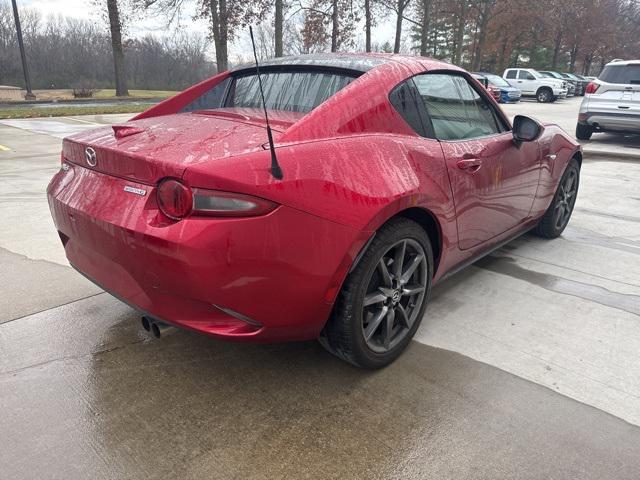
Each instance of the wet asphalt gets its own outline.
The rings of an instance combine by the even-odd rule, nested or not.
[[[10,149],[0,152],[0,220],[4,226],[0,238],[0,479],[164,478],[243,478],[628,479],[640,478],[640,307],[640,163],[595,159],[585,160],[579,201],[571,225],[560,240],[548,242],[526,235],[436,287],[423,324],[407,352],[389,368],[374,372],[356,369],[326,354],[316,342],[268,345],[231,344],[177,329],[156,340],[140,329],[139,314],[85,280],[68,267],[49,217],[42,189],[58,166],[60,136],[89,124],[121,121],[122,115],[0,125],[0,143]]]

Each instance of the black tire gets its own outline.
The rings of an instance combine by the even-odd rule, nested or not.
[[[577,161],[574,157],[569,163],[564,172],[552,201],[549,207],[532,232],[541,237],[551,239],[559,237],[566,227],[570,219],[575,203],[578,191],[580,174],[580,169]],[[566,187],[571,182],[571,188]]]
[[[360,367],[375,369],[389,365],[401,354],[413,337],[421,321],[429,298],[433,273],[433,256],[431,244],[428,236],[422,227],[414,221],[403,218],[395,218],[380,228],[357,265],[346,278],[335,304],[331,317],[325,326],[319,339],[321,344],[331,353],[344,360]],[[375,279],[382,279],[381,269],[386,270],[386,278],[395,284],[396,280],[400,280],[393,271],[395,262],[386,255],[404,241],[405,246],[402,250],[402,261],[398,262],[402,271],[408,272],[410,268],[402,269],[403,265],[412,265],[419,258],[420,266],[415,269],[404,287],[395,287],[386,289],[378,283],[377,289],[371,290],[372,285],[376,286]],[[386,290],[405,291],[418,277],[424,280],[424,288],[421,294],[415,293],[411,296],[404,292],[401,297],[395,299],[395,293],[384,300],[365,307],[365,297],[386,295],[377,291],[382,289]],[[382,342],[377,349],[373,349],[376,331],[383,337],[393,337],[385,332],[387,328],[396,335],[385,352]],[[370,312],[368,308],[378,308],[381,316],[375,328],[373,318],[377,315]],[[411,253],[415,249],[415,255],[405,264],[406,255]],[[398,312],[402,309],[403,315],[393,313],[389,321],[391,309]],[[420,300],[413,300],[415,295],[419,296]],[[425,253],[420,258],[420,251]],[[368,339],[366,330],[370,331]]]
[[[579,123],[577,123],[576,128],[576,138],[580,140],[589,140],[594,132],[594,130],[592,126]]]
[[[554,99],[553,91],[550,88],[546,87],[540,87],[536,93],[536,98],[538,102],[543,103],[549,103],[553,101]]]

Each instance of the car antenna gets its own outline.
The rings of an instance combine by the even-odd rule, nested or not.
[[[250,35],[251,39],[257,74],[263,109],[265,117],[268,139],[271,155],[271,173],[273,177],[279,180],[283,179],[283,174],[277,159],[276,153],[268,116],[263,90],[255,44],[253,32],[251,26],[249,26]]]

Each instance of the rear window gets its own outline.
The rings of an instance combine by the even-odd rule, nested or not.
[[[598,78],[604,82],[618,84],[640,84],[640,64],[636,64],[632,65],[624,65],[606,66]]]
[[[343,73],[315,71],[280,71],[274,72],[261,72],[265,102],[267,109],[306,113],[315,108],[353,81],[355,77]],[[212,88],[185,107],[182,111],[208,110],[226,107],[251,108],[263,108],[257,74],[240,74]]]

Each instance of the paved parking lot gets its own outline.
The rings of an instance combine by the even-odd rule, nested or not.
[[[593,156],[584,161],[579,197],[572,221],[561,238],[550,242],[526,235],[438,286],[414,342],[402,359],[383,371],[367,372],[353,368],[326,354],[315,342],[260,346],[229,344],[179,330],[157,341],[141,330],[137,314],[69,269],[48,213],[43,189],[59,165],[60,139],[69,132],[126,119],[126,115],[0,122],[0,143],[9,149],[0,153],[0,268],[0,478],[387,478],[637,478],[640,467],[640,307],[640,162]],[[549,105],[526,102],[505,108],[510,115],[523,112],[567,127],[580,99]]]

